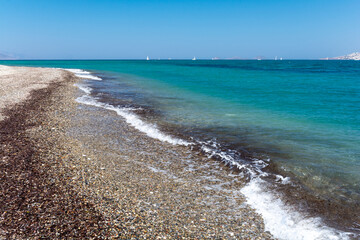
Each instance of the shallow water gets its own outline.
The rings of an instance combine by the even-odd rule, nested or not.
[[[119,115],[128,119],[129,124],[140,115],[149,125],[144,126],[140,121],[136,126],[146,131],[153,123],[161,130],[175,133],[172,139],[194,143],[201,146],[204,152],[240,167],[247,162],[252,166],[251,171],[246,173],[250,179],[268,170],[263,168],[270,163],[270,171],[290,178],[289,182],[301,183],[308,192],[323,199],[329,199],[350,207],[358,205],[360,201],[360,156],[359,152],[360,130],[360,62],[354,61],[4,61],[0,62],[4,64],[86,69],[94,72],[104,81],[91,81],[87,83],[92,90],[92,97],[96,96],[99,102],[127,110]],[[164,138],[157,132],[152,132],[152,137]],[[355,224],[351,228],[359,228]]]

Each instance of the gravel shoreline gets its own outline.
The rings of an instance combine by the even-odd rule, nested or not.
[[[53,83],[47,88],[34,91],[29,100],[6,111],[7,118],[1,122],[1,137],[0,171],[6,173],[1,175],[1,202],[6,203],[1,206],[0,227],[0,237],[17,239],[62,238],[181,239],[272,239],[271,235],[264,231],[263,219],[246,205],[244,197],[233,188],[239,189],[245,184],[242,180],[232,175],[230,169],[218,162],[195,154],[190,149],[160,142],[136,131],[117,115],[108,111],[78,104],[73,100],[81,93],[73,84],[78,80],[69,73],[68,78],[60,83]]]
[[[65,102],[58,103],[58,99],[53,95],[66,89],[69,91],[60,98],[67,98],[71,103],[71,94],[69,86],[76,80],[68,73],[66,78],[61,82],[51,84],[46,88],[33,91],[30,98],[26,101],[17,104],[10,109],[4,110],[5,119],[0,122],[1,133],[0,138],[1,147],[0,156],[0,170],[1,174],[0,181],[1,189],[0,200],[1,204],[0,209],[0,238],[13,239],[65,238],[79,238],[105,236],[106,225],[103,217],[96,209],[93,203],[80,194],[76,192],[72,186],[68,184],[69,169],[65,166],[63,159],[71,158],[71,154],[65,146],[53,145],[58,142],[60,134],[60,125],[53,125],[49,120],[49,113],[64,104]]]

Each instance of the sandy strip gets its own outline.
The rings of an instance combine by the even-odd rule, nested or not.
[[[12,67],[0,65],[0,121],[4,119],[4,117],[1,113],[4,108],[13,106],[14,104],[22,102],[30,96],[30,92],[33,90],[39,89],[47,87],[50,83],[59,82],[63,80],[65,76],[69,76],[67,72],[59,69],[41,68],[17,67]]]

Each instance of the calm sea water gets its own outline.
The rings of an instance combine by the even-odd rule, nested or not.
[[[180,132],[186,137],[191,137],[197,141],[216,147],[239,158],[270,160],[270,164],[274,164],[277,173],[300,182],[314,193],[329,199],[340,199],[344,202],[360,203],[360,61],[204,61],[177,61],[0,61],[0,64],[86,69],[96,73],[105,80],[93,82],[92,86],[103,100],[119,106],[125,106],[145,109],[144,117],[166,131]]]

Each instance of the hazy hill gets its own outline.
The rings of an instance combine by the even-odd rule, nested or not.
[[[336,57],[332,58],[328,58],[330,59],[335,60],[360,60],[360,52],[356,52],[343,56]]]
[[[0,52],[0,60],[12,60],[17,58],[11,55]]]

